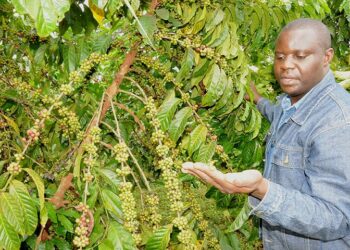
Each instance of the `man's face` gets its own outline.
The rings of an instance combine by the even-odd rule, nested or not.
[[[321,43],[319,43],[319,37],[316,32],[309,28],[309,29],[288,30],[281,33],[277,41],[275,50],[274,71],[276,79],[279,83],[283,91],[291,97],[293,104],[303,97],[307,92],[319,82],[320,82],[328,70],[328,66],[333,54],[333,50],[322,48]]]

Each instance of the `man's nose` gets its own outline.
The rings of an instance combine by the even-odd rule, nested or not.
[[[289,69],[293,69],[295,66],[294,60],[293,60],[292,56],[286,56],[281,65],[281,68],[285,70]]]

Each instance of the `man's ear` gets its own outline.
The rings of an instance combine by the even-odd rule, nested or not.
[[[334,55],[334,51],[333,48],[328,48],[325,53],[324,59],[324,63],[323,61],[324,66],[328,66],[332,60]]]

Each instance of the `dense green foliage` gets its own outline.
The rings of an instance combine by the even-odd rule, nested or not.
[[[180,172],[183,161],[199,161],[211,164],[226,172],[254,168],[263,169],[264,138],[268,125],[251,102],[245,101],[245,94],[252,95],[248,84],[254,80],[259,91],[271,100],[280,92],[272,73],[274,42],[279,31],[286,23],[299,17],[310,17],[323,20],[332,30],[336,57],[332,66],[334,70],[349,70],[349,39],[350,3],[346,0],[328,1],[324,0],[256,1],[232,0],[228,1],[192,0],[183,1],[95,0],[85,1],[63,0],[0,0],[0,168],[0,249],[71,249],[75,248],[106,249],[254,249],[261,247],[255,220],[247,217],[249,209],[244,195],[225,195]],[[349,83],[350,75],[338,72],[337,76],[343,81],[345,88]]]

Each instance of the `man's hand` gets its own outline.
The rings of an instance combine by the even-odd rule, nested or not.
[[[253,99],[254,97],[253,101],[256,105],[258,102],[262,97],[258,92],[253,82],[251,82],[250,85],[251,89],[253,93]],[[245,94],[245,99],[248,100],[250,100],[250,96],[247,94],[246,96]]]
[[[182,172],[190,174],[199,178],[205,182],[210,184],[218,188],[221,192],[230,194],[237,193],[245,193],[250,194],[258,199],[262,199],[266,193],[268,188],[268,181],[263,177],[259,171],[255,170],[247,170],[242,172],[236,173],[229,173],[225,174],[221,172],[214,167],[209,166],[203,163],[184,162],[182,166]]]

